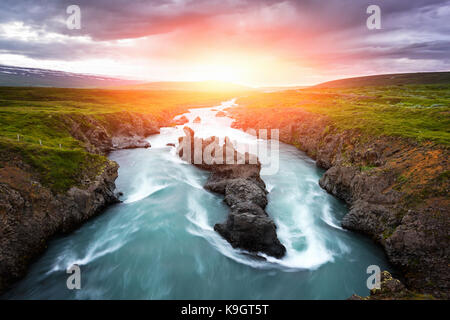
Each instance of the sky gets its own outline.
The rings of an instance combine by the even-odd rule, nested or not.
[[[450,0],[300,0],[294,1],[256,0],[71,0],[0,0],[0,64],[53,69],[74,72],[105,75],[148,81],[189,81],[220,80],[254,86],[308,85],[346,77],[390,73],[434,71],[450,71]],[[381,29],[371,30],[366,26],[368,5],[378,5],[381,10]],[[66,12],[68,5],[78,5],[81,11],[81,29],[69,29],[66,22],[70,15]]]

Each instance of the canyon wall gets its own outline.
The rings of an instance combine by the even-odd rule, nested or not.
[[[280,129],[280,141],[297,146],[315,160],[318,166],[327,170],[318,183],[325,190],[346,202],[350,209],[342,222],[343,227],[366,234],[383,246],[390,262],[401,271],[403,283],[410,289],[444,298],[449,297],[450,289],[449,253],[450,211],[448,169],[449,150],[445,146],[393,137],[367,135],[355,130],[339,130],[324,116],[307,112],[299,108],[255,108],[250,110],[243,107],[237,107],[229,110],[235,120],[233,127],[243,129]]]
[[[95,168],[77,168],[77,184],[64,192],[56,192],[42,182],[42,172],[38,172],[23,158],[22,154],[14,149],[6,149],[1,151],[0,165],[0,292],[4,291],[15,281],[24,276],[30,263],[45,250],[48,241],[53,235],[69,232],[88,219],[98,214],[107,206],[119,201],[115,194],[115,181],[118,175],[118,164],[101,156],[97,158],[99,162]],[[147,135],[158,133],[161,126],[169,125],[174,114],[169,114],[164,118],[159,120],[151,115],[127,112],[120,112],[96,115],[66,114],[58,115],[61,126],[77,139],[89,154],[105,155],[110,151],[118,149],[150,146],[144,139]]]

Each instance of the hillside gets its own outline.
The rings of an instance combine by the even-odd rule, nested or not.
[[[53,70],[34,68],[28,68],[0,65],[0,87],[42,87],[65,88],[101,88],[115,90],[140,90],[163,91],[180,91],[203,92],[236,92],[249,91],[253,90],[252,88],[227,82],[219,81],[170,81],[148,82],[128,80],[110,77],[91,75]]]
[[[35,257],[45,249],[47,240],[56,234],[71,231],[89,218],[98,214],[107,206],[118,201],[114,182],[118,174],[118,164],[105,157],[109,151],[139,147],[151,147],[143,138],[159,132],[161,126],[170,126],[175,115],[185,112],[189,107],[210,106],[232,98],[229,94],[170,91],[139,91],[88,89],[24,88],[2,87],[0,91],[0,215],[2,219],[0,233],[0,293],[25,274],[28,266]]]
[[[427,72],[423,73],[416,73],[394,74],[379,75],[359,77],[335,80],[322,83],[313,87],[315,88],[352,88],[356,87],[379,86],[409,85],[444,84],[450,84],[450,72]]]
[[[19,87],[49,87],[72,88],[90,88],[107,87],[123,85],[130,85],[140,83],[137,81],[133,81],[109,77],[59,71],[53,70],[33,68],[27,68],[11,66],[0,65],[0,86]]]
[[[77,183],[79,177],[78,172],[80,167],[89,166],[92,156],[103,162],[106,158],[88,153],[89,141],[84,141],[75,136],[67,122],[74,122],[82,128],[88,128],[93,126],[93,121],[99,121],[99,125],[107,125],[111,122],[120,122],[120,117],[124,121],[123,125],[132,118],[126,114],[142,115],[152,120],[154,129],[164,124],[168,125],[173,117],[190,107],[194,107],[214,104],[232,97],[226,94],[158,91],[135,91],[91,89],[26,88],[16,88],[0,87],[0,149],[2,153],[2,160],[7,159],[7,153],[11,152],[18,155],[22,160],[33,167],[43,183],[57,192],[66,190]]]

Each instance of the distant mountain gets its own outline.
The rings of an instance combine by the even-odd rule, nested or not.
[[[248,87],[227,82],[219,81],[196,81],[192,82],[184,81],[186,82],[176,81],[164,81],[162,82],[150,82],[134,85],[119,86],[119,89],[136,90],[165,90],[188,91],[249,91],[254,89]]]
[[[322,83],[313,87],[314,88],[344,88],[370,86],[406,85],[411,84],[450,84],[450,72],[428,72],[424,73],[414,73],[392,74],[359,77],[336,80]]]
[[[79,88],[87,88],[106,87],[138,84],[143,82],[120,79],[109,77],[81,74],[44,69],[32,68],[27,68],[11,66],[0,65],[0,86],[20,86],[43,87]]]
[[[248,87],[220,81],[179,82],[174,81],[158,82],[151,82],[135,81],[109,77],[83,74],[52,70],[35,68],[28,68],[12,66],[0,65],[0,86],[54,87],[65,88],[102,88],[132,90],[165,90],[188,91],[248,91],[253,89]]]

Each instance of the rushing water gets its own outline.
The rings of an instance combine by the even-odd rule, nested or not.
[[[220,195],[212,194],[202,188],[209,174],[176,158],[174,148],[165,144],[176,143],[183,126],[174,128],[163,128],[160,134],[148,138],[152,145],[151,149],[120,150],[111,154],[110,158],[120,164],[117,189],[123,192],[123,203],[112,206],[101,215],[93,219],[71,234],[51,240],[47,251],[31,267],[28,275],[3,297],[11,299],[344,299],[355,293],[366,296],[369,292],[366,286],[368,265],[378,265],[382,269],[389,269],[383,251],[366,238],[341,228],[340,221],[347,211],[345,205],[319,187],[318,181],[323,171],[317,168],[312,160],[293,147],[282,143],[269,149],[279,152],[279,169],[277,173],[262,176],[270,192],[267,210],[276,223],[279,239],[287,248],[287,255],[281,260],[270,258],[266,261],[256,261],[234,249],[213,230],[214,224],[225,220],[229,209]],[[216,111],[232,105],[233,100],[214,108],[193,109],[186,115],[197,135],[205,137],[213,135],[228,136],[241,143],[264,145],[264,141],[230,127],[232,119],[215,117]],[[66,269],[76,263],[81,267],[81,290],[68,290],[66,284],[67,276]],[[192,119],[201,116],[202,124],[193,124]]]

